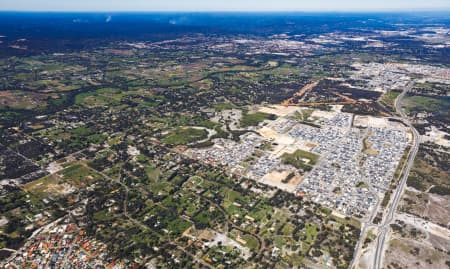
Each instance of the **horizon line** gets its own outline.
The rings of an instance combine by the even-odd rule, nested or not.
[[[379,9],[367,10],[363,9],[359,10],[354,9],[346,10],[298,10],[226,10],[5,10],[0,10],[3,13],[7,12],[28,13],[446,13],[450,13],[450,6],[445,8],[435,8],[423,9],[419,8],[413,9],[403,9],[399,8],[389,9]]]

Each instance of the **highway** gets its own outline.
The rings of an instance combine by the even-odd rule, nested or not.
[[[417,131],[409,121],[406,115],[401,107],[401,100],[405,95],[412,87],[414,83],[410,83],[397,98],[395,101],[395,106],[396,110],[399,114],[403,120],[409,127],[411,130],[413,138],[412,146],[410,152],[409,158],[406,166],[403,172],[402,177],[396,190],[392,201],[385,217],[384,221],[380,227],[380,231],[377,238],[375,254],[373,264],[373,269],[381,269],[382,265],[382,261],[384,250],[384,245],[386,241],[387,234],[389,230],[389,226],[394,219],[394,215],[396,211],[402,195],[406,186],[406,182],[418,151],[420,142],[419,135]]]

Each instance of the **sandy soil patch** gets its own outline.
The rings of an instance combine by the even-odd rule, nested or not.
[[[449,269],[445,262],[450,259],[450,255],[434,249],[434,246],[411,239],[405,238],[397,238],[389,241],[389,247],[386,253],[384,261],[384,268],[396,268],[395,265],[400,266],[403,268],[422,268],[445,269]]]
[[[287,135],[278,133],[274,130],[268,127],[263,127],[257,131],[261,136],[272,141],[276,145],[274,145],[272,150],[273,154],[279,157],[284,153],[291,153],[295,152],[295,150],[299,149],[307,151],[310,151],[318,145],[307,141],[297,140]]]
[[[402,130],[408,130],[408,128],[402,124],[398,122],[393,121],[389,121],[388,118],[384,118],[369,116],[365,116],[355,115],[353,124],[355,125],[353,126],[369,127],[380,128],[394,128]]]
[[[330,119],[337,115],[338,113],[339,112],[331,111],[326,111],[318,110],[314,110],[310,117],[313,117],[323,119]]]
[[[333,111],[336,112],[341,112],[341,111],[344,106],[345,105],[331,105]]]
[[[361,116],[355,115],[354,121],[354,125],[357,126],[367,127],[384,128],[385,128],[392,125],[390,123],[386,118],[380,118],[369,116]]]
[[[298,185],[299,184],[301,183],[302,177],[298,176],[293,177],[288,183],[283,183],[282,181],[293,171],[289,170],[284,170],[282,171],[273,171],[265,175],[260,181],[265,184],[293,193]]]
[[[355,268],[362,269],[366,269],[371,268],[374,260],[375,251],[376,247],[376,239],[368,243],[366,247],[362,249],[361,254],[361,256],[356,261],[357,267]],[[373,235],[378,234],[378,229],[376,228],[370,228],[369,227],[368,232],[372,233]]]
[[[226,235],[212,230],[206,229],[199,232],[197,238],[205,243],[203,244],[208,247],[212,247],[216,246],[220,244],[226,246],[235,247],[240,250],[242,258],[246,259],[247,260],[251,255],[250,249],[246,247],[243,246],[234,240],[230,238]]]
[[[446,135],[449,135],[446,132],[438,130],[436,127],[432,126],[430,131],[426,132],[426,134],[422,136],[421,137],[423,141],[426,141],[433,142],[439,145],[450,148],[450,140],[446,139],[445,138]]]
[[[55,173],[63,169],[63,167],[59,164],[55,162],[51,162],[47,167],[46,170],[51,174]]]
[[[440,249],[445,250],[450,250],[450,238],[444,238],[439,236],[433,235],[435,234],[430,234],[429,237],[429,242],[434,246]]]
[[[281,117],[289,115],[297,111],[301,110],[301,108],[297,107],[287,106],[277,105],[273,105],[269,107],[266,106],[262,107],[261,107],[257,110],[260,112],[277,115],[277,116]]]
[[[427,221],[419,217],[404,213],[399,213],[401,214],[397,214],[396,218],[410,225],[414,226],[418,229],[422,230],[428,233],[442,238],[446,238],[450,240],[450,230],[446,228],[440,226],[429,221]]]
[[[420,193],[407,190],[403,198],[400,205],[401,210],[410,214],[414,215],[419,216],[432,222],[438,224],[445,226],[450,223],[450,201],[447,197],[434,194],[424,193]]]
[[[210,119],[211,121],[224,124],[225,124],[227,121],[231,130],[241,130],[240,125],[240,121],[242,117],[242,111],[238,109],[231,109],[229,110],[224,110],[220,112],[216,113],[216,115]]]
[[[257,131],[263,137],[267,139],[275,139],[278,135],[276,131],[268,127],[263,127]]]
[[[450,230],[418,217],[408,214],[400,213],[396,215],[396,223],[399,227],[390,231],[391,239],[389,242],[384,261],[384,268],[425,268],[448,269],[446,262],[450,259],[450,255],[447,251],[450,247]]]
[[[47,193],[57,193],[64,196],[74,192],[75,190],[75,188],[71,185],[67,183],[62,183],[64,184],[51,184],[47,185]]]

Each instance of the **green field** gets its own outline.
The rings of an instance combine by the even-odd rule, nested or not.
[[[420,158],[416,158],[415,162],[407,181],[407,185],[421,191],[425,191],[429,188],[433,186],[439,188],[432,188],[429,192],[435,192],[442,193],[444,189],[448,187],[449,174],[437,168],[432,165],[428,164],[426,160],[422,159],[422,155],[418,157]]]
[[[292,165],[293,166],[299,169],[310,170],[316,163],[319,157],[318,155],[305,151],[299,149],[292,153],[293,154],[284,153],[281,157],[283,161],[283,163]],[[309,162],[304,160],[306,159],[310,161]]]
[[[438,98],[426,96],[407,96],[404,101],[405,107],[408,113],[429,112],[431,113],[436,112],[445,113],[449,113],[450,109],[450,103],[448,97]]]
[[[102,88],[97,90],[89,92],[83,93],[78,94],[75,98],[75,104],[79,105],[83,105],[91,107],[98,106],[108,105],[113,104],[117,104],[121,100],[124,95],[120,90],[112,88]]]
[[[244,127],[257,126],[257,125],[265,120],[272,119],[274,119],[274,115],[269,114],[260,112],[255,112],[257,113],[250,113],[252,114],[244,113],[241,120],[241,127]]]
[[[395,100],[398,96],[401,93],[398,91],[389,91],[382,96],[381,101],[392,109],[395,110],[394,104]]]
[[[233,104],[229,103],[216,103],[218,104],[214,104],[213,107],[218,111],[227,110],[235,108],[235,106]]]
[[[29,183],[24,186],[24,190],[31,193],[37,197],[41,198],[45,198],[49,195],[54,196],[58,196],[66,194],[72,190],[72,189],[90,185],[100,179],[102,178],[97,172],[81,164],[77,164],[70,166],[55,174],[52,174],[40,179],[33,181]]]
[[[171,132],[169,135],[162,139],[162,142],[166,144],[175,145],[183,145],[195,142],[201,140],[206,139],[207,137],[207,131],[202,129],[198,129],[192,128],[186,127],[188,128],[178,128]]]

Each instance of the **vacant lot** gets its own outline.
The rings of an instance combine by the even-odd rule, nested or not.
[[[450,222],[450,215],[447,213],[450,212],[450,201],[447,196],[443,196],[427,193],[421,193],[410,191],[406,191],[402,201],[400,205],[400,209],[405,212],[427,219],[432,222],[438,224],[445,226]]]
[[[85,187],[90,185],[101,178],[99,174],[93,170],[81,164],[75,164],[75,165],[68,167],[61,171],[55,174],[50,175],[35,181],[29,183],[24,186],[25,191],[30,192],[39,197],[44,198],[50,196],[63,196],[76,191],[77,190],[82,187]]]
[[[423,268],[444,269],[448,269],[448,261],[450,260],[450,256],[446,251],[446,247],[448,247],[448,238],[439,238],[420,229],[422,228],[403,224],[399,225],[396,223],[396,228],[395,228],[387,250],[384,262],[384,268],[390,269],[401,268]]]

